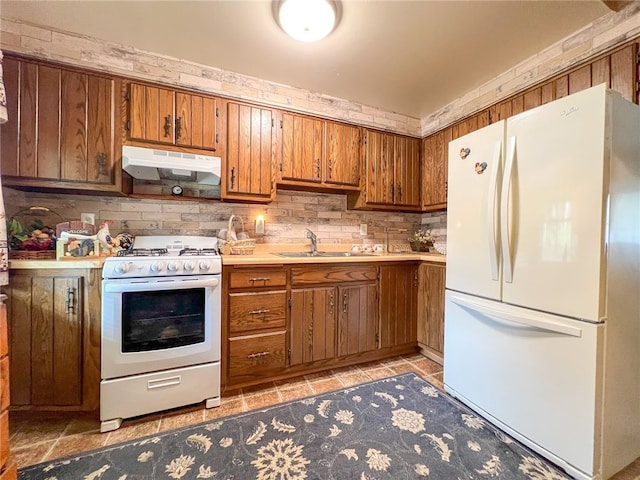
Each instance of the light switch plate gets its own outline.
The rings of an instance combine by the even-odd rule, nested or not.
[[[360,235],[367,235],[367,233],[368,227],[366,223],[362,223],[364,224],[360,224],[360,232],[359,230]]]
[[[95,214],[93,213],[81,213],[81,217],[80,218],[83,223],[87,223],[90,224],[95,225]]]

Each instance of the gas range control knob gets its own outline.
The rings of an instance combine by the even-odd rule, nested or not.
[[[167,265],[167,270],[170,272],[174,272],[178,270],[179,268],[179,264],[176,262],[169,262]]]
[[[164,263],[162,262],[155,262],[151,264],[150,268],[151,272],[162,272],[164,269]]]
[[[188,261],[184,263],[184,270],[187,271],[193,271],[195,267],[194,263],[190,261]]]
[[[131,264],[130,262],[124,262],[116,265],[114,269],[116,273],[120,274],[124,274],[128,272],[130,270]]]
[[[210,268],[211,267],[211,263],[205,260],[199,262],[199,269],[202,271],[208,271]]]

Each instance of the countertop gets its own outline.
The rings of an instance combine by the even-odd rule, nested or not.
[[[273,254],[280,252],[300,252],[309,251],[309,244],[258,244],[252,255],[222,255],[223,265],[257,265],[310,264],[325,263],[330,264],[364,262],[415,261],[426,261],[446,263],[446,256],[436,253],[415,252],[409,253],[372,254],[363,256],[329,257],[284,257]],[[106,257],[87,257],[75,259],[47,260],[9,260],[9,269],[81,269],[102,268],[104,261]],[[339,244],[318,244],[318,251],[343,252],[349,251],[347,245]]]

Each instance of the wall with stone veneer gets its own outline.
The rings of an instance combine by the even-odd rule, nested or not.
[[[275,201],[267,205],[255,205],[236,203],[222,203],[218,201],[144,200],[136,198],[106,197],[24,192],[4,187],[3,192],[7,216],[11,217],[26,206],[45,206],[60,214],[67,220],[80,220],[80,213],[96,213],[96,223],[106,220],[115,222],[109,231],[114,234],[125,231],[138,235],[170,235],[174,234],[191,235],[216,235],[219,229],[226,228],[231,214],[239,215],[246,220],[246,228],[252,238],[256,237],[260,243],[308,243],[305,228],[310,228],[316,233],[320,242],[325,243],[367,244],[382,243],[386,240],[385,227],[407,229],[406,233],[390,233],[390,240],[405,241],[410,233],[421,227],[432,229],[433,234],[442,240],[446,237],[446,216],[442,214],[423,215],[408,213],[380,212],[364,212],[347,209],[345,194],[321,194],[287,191],[278,191]],[[255,236],[253,230],[255,217],[259,214],[265,215],[265,236]],[[368,224],[368,234],[364,236],[359,235],[359,226],[362,222]],[[24,223],[31,219],[23,217],[19,220]]]

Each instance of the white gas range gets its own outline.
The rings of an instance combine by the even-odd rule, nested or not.
[[[221,278],[222,262],[217,250],[217,238],[192,236],[142,236],[135,238],[133,248],[105,260],[102,285],[101,387],[100,402],[101,431],[105,432],[119,428],[122,419],[205,401],[208,408],[220,405],[221,311]]]

